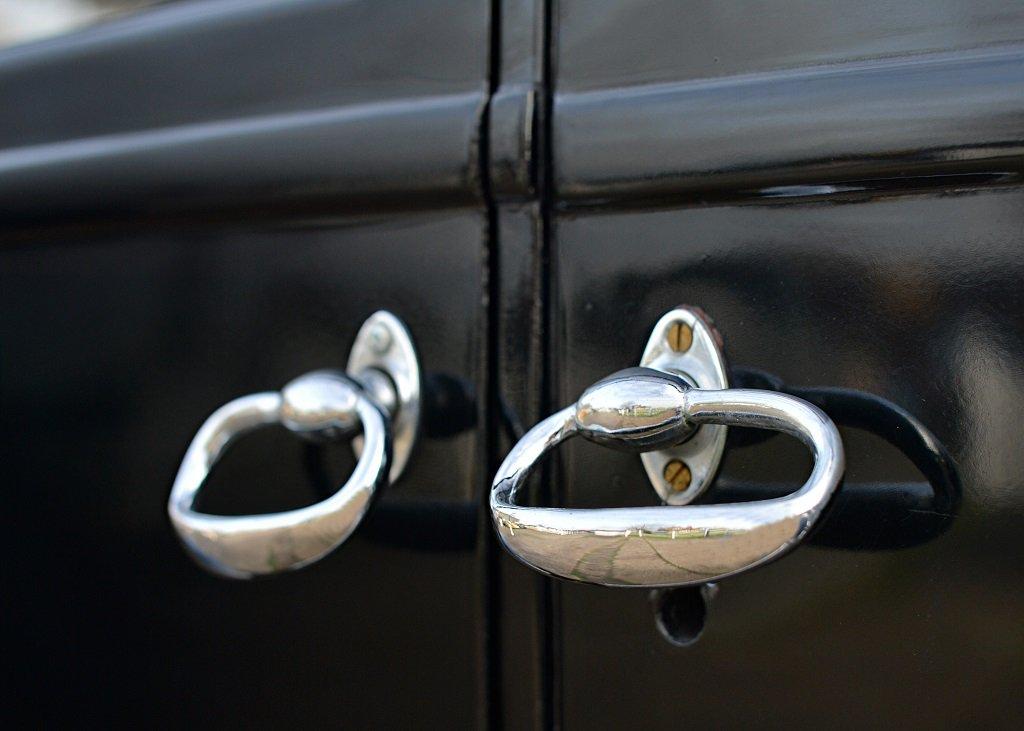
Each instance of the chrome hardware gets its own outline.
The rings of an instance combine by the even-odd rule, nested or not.
[[[654,327],[640,362],[641,366],[680,376],[693,387],[706,390],[725,390],[729,385],[721,338],[707,316],[697,308],[679,307],[664,315]],[[654,488],[663,501],[671,505],[685,505],[697,498],[710,486],[716,475],[724,452],[727,426],[710,424],[695,430],[691,437],[680,443],[659,448],[641,455],[643,465]],[[691,477],[688,484],[671,484],[665,469],[674,462],[681,462]],[[689,331],[689,338],[679,336]]]
[[[344,542],[362,520],[375,494],[385,482],[397,480],[414,444],[420,408],[419,365],[407,331],[399,320],[387,312],[377,312],[361,329],[349,361],[349,374],[328,370],[310,372],[292,381],[279,392],[266,392],[240,397],[219,408],[207,419],[189,446],[174,483],[168,503],[168,513],[173,526],[186,548],[200,564],[221,577],[244,578],[296,569],[320,559]],[[316,441],[335,440],[361,432],[360,457],[350,477],[338,491],[322,502],[295,510],[264,515],[220,516],[193,511],[194,500],[215,465],[231,443],[248,432],[278,423],[301,437]],[[377,330],[372,342],[381,343],[380,331],[386,332],[387,342],[382,358],[363,358],[361,344],[371,342],[366,333]],[[402,463],[398,464],[397,441],[393,452],[392,431],[402,433]]]
[[[421,374],[417,355],[408,330],[398,318],[386,311],[380,311],[369,317],[360,329],[352,346],[346,370],[385,406],[393,415],[392,424],[393,454],[389,477],[391,483],[396,482],[404,470],[416,441],[421,411]],[[361,453],[363,439],[356,437],[352,442],[357,455]]]
[[[625,451],[641,452],[648,450],[670,447],[681,442],[693,434],[694,426],[685,420],[683,412],[683,397],[690,386],[679,377],[645,368],[629,368],[608,376],[585,390],[575,405],[574,418],[578,432],[590,441]]]
[[[843,447],[836,427],[820,409],[798,398],[768,391],[741,389],[708,390],[691,387],[684,375],[634,367],[614,374],[587,389],[579,401],[538,423],[513,448],[495,475],[490,497],[492,517],[501,541],[514,556],[541,572],[568,579],[611,586],[665,587],[703,584],[753,568],[785,553],[805,536],[832,496],[844,470]],[[680,440],[694,440],[710,425],[731,425],[778,430],[799,438],[812,452],[816,461],[806,484],[789,496],[750,503],[629,508],[573,509],[516,506],[516,494],[543,455],[577,433],[592,441],[630,451],[669,448]],[[702,320],[694,314],[691,348],[702,339]],[[672,325],[668,317],[659,322],[657,333]],[[674,318],[694,310],[684,309],[669,314]],[[673,358],[663,352],[656,358]]]

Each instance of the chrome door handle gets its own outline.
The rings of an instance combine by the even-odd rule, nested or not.
[[[798,398],[773,392],[743,389],[702,390],[678,375],[649,368],[634,368],[618,372],[590,387],[576,403],[538,423],[517,443],[501,465],[492,484],[490,503],[494,525],[504,546],[521,561],[545,574],[600,585],[660,587],[692,585],[713,581],[753,568],[785,553],[806,535],[837,487],[844,469],[843,447],[836,427],[820,409]],[[541,457],[565,440],[578,434],[594,442],[629,451],[643,452],[674,447],[704,425],[714,424],[774,429],[798,437],[812,452],[816,462],[805,484],[790,496],[747,503],[626,508],[573,509],[517,506],[516,495]],[[706,336],[706,325],[692,309],[670,312],[693,328],[695,337]]]
[[[356,339],[349,360],[349,375],[339,371],[313,371],[294,380],[278,392],[266,392],[240,397],[217,409],[204,423],[190,444],[174,481],[167,508],[172,526],[191,555],[212,573],[231,578],[246,578],[296,569],[316,561],[342,544],[361,522],[377,491],[388,481],[396,481],[415,439],[420,400],[420,370],[408,333],[397,317],[380,311],[367,320]],[[343,438],[361,431],[360,457],[350,477],[336,493],[319,503],[291,511],[259,515],[225,516],[197,512],[192,506],[208,475],[231,443],[250,431],[278,423],[297,435],[318,441]]]

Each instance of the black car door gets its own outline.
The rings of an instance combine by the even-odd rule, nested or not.
[[[479,174],[479,122],[488,94],[489,7],[482,2],[227,2],[178,2],[94,28],[0,52],[0,345],[4,450],[7,698],[30,718],[55,725],[89,725],[129,719],[157,725],[384,726],[480,725],[486,716],[486,559],[479,501],[486,475],[482,418],[486,371],[484,288],[488,221]],[[445,404],[426,404],[419,443],[404,474],[341,550],[301,571],[260,581],[235,582],[209,576],[187,558],[165,512],[170,483],[192,435],[210,412],[237,395],[272,390],[311,368],[343,368],[358,327],[379,308],[393,311],[412,332],[427,383],[447,384]],[[353,462],[348,446],[310,451],[293,437],[274,430],[240,441],[206,487],[204,510],[220,514],[260,513],[311,504],[333,491]]]
[[[73,35],[0,51],[0,377],[8,515],[5,618],[9,690],[18,709],[55,724],[141,719],[151,724],[567,728],[661,725],[1019,726],[1024,668],[1021,469],[1021,140],[1024,136],[1024,14],[1008,2],[892,4],[535,0],[417,2],[208,0],[179,2]],[[706,312],[723,339],[730,385],[796,395],[817,405],[841,428],[847,475],[810,535],[778,561],[718,582],[675,589],[617,589],[552,579],[516,561],[495,540],[487,494],[493,474],[528,429],[610,372],[638,364],[656,321],[681,304]],[[297,572],[241,583],[211,576],[187,558],[167,518],[167,494],[187,443],[215,407],[321,367],[343,367],[360,325],[377,309],[393,311],[410,329],[424,374],[421,432],[407,469],[339,550]],[[347,444],[312,448],[279,429],[240,441],[204,488],[202,509],[220,515],[263,513],[314,503],[332,492],[355,463]],[[544,464],[524,503],[585,508],[659,504],[639,457],[575,439]],[[811,460],[795,441],[733,428],[705,504],[778,498],[800,486]]]
[[[1022,456],[1022,198],[1020,144],[1024,134],[1024,12],[1010,3],[769,3],[585,2],[558,0],[550,9],[547,238],[538,261],[547,295],[543,360],[550,393],[543,415],[573,402],[586,387],[612,371],[637,364],[655,321],[678,304],[698,306],[712,318],[725,343],[733,384],[780,389],[814,400],[839,424],[848,457],[845,481],[817,532],[780,561],[708,588],[653,593],[560,582],[548,586],[547,666],[552,674],[551,721],[566,728],[644,726],[1016,726],[1021,722],[1024,639]],[[576,440],[562,448],[549,482],[550,501],[577,508],[652,504],[659,501],[637,457]],[[800,484],[809,462],[799,446],[780,437],[746,443],[735,433],[707,502],[782,494]],[[913,421],[885,422],[876,415],[912,415],[952,461],[935,469],[905,440]]]

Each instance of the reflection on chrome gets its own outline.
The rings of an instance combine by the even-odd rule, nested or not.
[[[217,410],[205,421],[188,449],[173,486],[168,505],[169,518],[180,539],[197,561],[215,574],[232,578],[245,578],[300,568],[321,558],[344,542],[363,518],[377,490],[385,483],[392,454],[388,420],[382,409],[358,383],[339,372],[321,371],[304,375],[287,385],[280,393],[268,392],[238,398]],[[234,440],[258,428],[279,423],[300,435],[324,438],[341,438],[361,427],[364,442],[361,457],[348,481],[326,500],[301,509],[264,515],[218,516],[193,511],[195,499],[214,466]]]
[[[706,583],[753,568],[785,553],[805,536],[835,491],[844,469],[844,453],[837,429],[820,409],[796,397],[752,389],[703,390],[690,388],[681,378],[643,367],[614,374],[587,390],[588,397],[540,422],[517,443],[499,469],[492,485],[490,503],[494,524],[503,544],[513,555],[540,572],[568,579],[610,586],[667,587]],[[526,507],[515,504],[517,493],[541,457],[563,441],[578,434],[605,445],[617,440],[619,448],[655,449],[668,434],[677,438],[701,424],[721,424],[777,430],[798,438],[812,451],[816,462],[805,484],[792,495],[749,503],[734,504],[585,509]],[[659,419],[651,419],[651,409],[638,408],[651,393],[657,394]],[[675,393],[674,405],[665,405],[664,396]]]
[[[296,379],[281,390],[242,397],[222,406],[207,419],[189,446],[168,500],[168,512],[172,525],[189,552],[212,573],[231,578],[246,578],[300,568],[321,558],[342,544],[361,522],[382,484],[398,481],[415,444],[420,422],[422,396],[420,363],[407,328],[394,314],[382,310],[371,315],[361,326],[350,352],[347,373],[330,370],[310,372]],[[300,437],[316,442],[353,436],[353,447],[360,457],[351,476],[343,486],[321,502],[296,510],[263,515],[221,516],[199,513],[193,509],[196,497],[215,465],[233,441],[252,430],[278,423]]]

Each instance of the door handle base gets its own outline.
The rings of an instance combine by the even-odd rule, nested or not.
[[[682,305],[668,312],[654,325],[640,362],[641,366],[683,378],[691,387],[706,390],[721,390],[729,388],[728,371],[721,336],[706,313],[698,308]],[[707,424],[699,427],[684,441],[673,446],[641,454],[641,459],[651,484],[663,502],[670,505],[687,505],[703,494],[715,479],[724,453],[728,427],[720,424]]]

